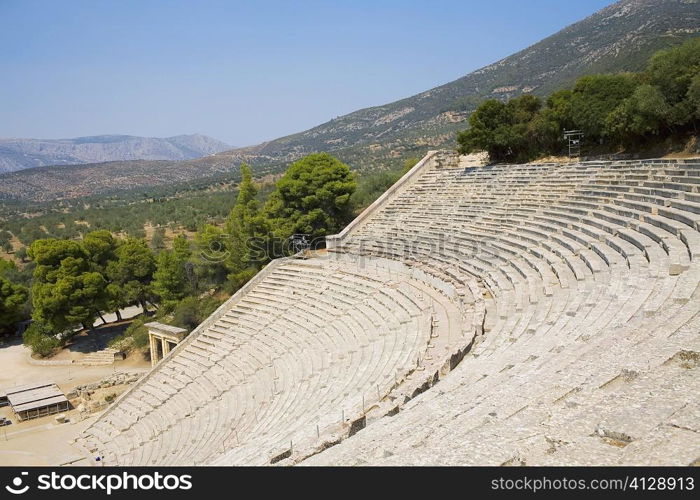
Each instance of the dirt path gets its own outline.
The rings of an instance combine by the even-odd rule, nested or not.
[[[0,389],[9,388],[15,386],[34,382],[53,381],[64,391],[68,391],[79,385],[99,380],[115,372],[138,371],[147,371],[150,367],[150,362],[138,353],[131,355],[123,361],[116,361],[113,365],[91,366],[70,365],[52,366],[30,364],[28,360],[31,351],[18,341],[0,347],[0,364],[3,368],[0,372]]]
[[[75,465],[88,464],[80,452],[69,443],[94,420],[96,416],[80,421],[58,424],[52,416],[47,416],[17,425],[13,425],[0,428],[0,466],[16,466],[20,465],[33,466],[66,464],[76,461]],[[78,413],[74,411],[70,413]]]

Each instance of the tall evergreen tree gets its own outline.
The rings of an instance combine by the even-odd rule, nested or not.
[[[110,262],[116,261],[116,249],[119,243],[108,230],[98,230],[86,234],[81,242],[86,254],[92,270],[101,274],[104,279],[108,281],[107,274],[107,268]],[[106,322],[99,311],[106,310],[115,313],[118,320],[121,320],[120,306],[122,294],[120,288],[108,285],[96,305],[96,312],[105,324]]]
[[[192,259],[197,279],[198,286],[203,283],[207,286],[223,284],[227,278],[228,271],[225,263],[227,254],[227,242],[222,229],[210,224],[206,224],[195,234],[195,244],[197,251]]]
[[[15,324],[22,319],[23,309],[28,297],[28,291],[26,287],[12,282],[8,279],[0,275],[0,332],[8,334],[14,333],[15,329]]]
[[[187,277],[185,265],[187,261],[182,254],[172,250],[165,250],[160,252],[157,259],[157,267],[153,275],[152,290],[161,300],[161,304],[165,305],[169,309],[173,307],[176,302],[184,298],[187,294],[189,290],[189,282]]]
[[[254,239],[265,236],[265,222],[260,214],[259,203],[257,199],[258,189],[252,178],[252,173],[248,165],[242,164],[241,169],[242,180],[240,184],[236,202],[230,213],[225,225],[226,239],[226,250],[228,255],[225,262],[229,273],[228,279],[233,282],[235,289],[241,286],[246,282],[256,273],[260,265],[264,261],[264,257],[256,253]]]

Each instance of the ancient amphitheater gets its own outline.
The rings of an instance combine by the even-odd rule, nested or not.
[[[700,160],[664,160],[480,166],[448,152],[432,152],[341,233],[328,239],[328,255],[275,260],[215,313],[86,430],[76,443],[88,454],[103,454],[107,465],[225,464],[525,464],[529,465],[692,464],[700,459],[700,422],[698,364],[700,357]]]

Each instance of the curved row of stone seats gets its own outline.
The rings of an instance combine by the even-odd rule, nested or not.
[[[700,321],[698,204],[697,161],[588,162],[579,164],[501,165],[482,167],[463,164],[443,153],[439,161],[425,162],[409,181],[328,245],[335,252],[387,257],[456,272],[455,280],[475,278],[484,292],[486,308],[485,332],[464,359],[437,387],[413,399],[393,419],[385,419],[305,462],[315,464],[690,464],[700,458],[697,394],[700,387],[695,370],[700,359]]]
[[[483,358],[468,359],[440,384],[439,393],[430,391],[408,404],[403,412],[387,422],[371,427],[339,446],[311,459],[310,464],[353,464],[364,463],[387,464],[610,464],[692,464],[698,457],[698,407],[693,395],[697,387],[696,372],[698,353],[686,349],[697,342],[698,322],[685,318],[676,322],[668,321],[664,335],[651,336],[654,330],[632,327],[616,330],[617,335],[588,339],[584,349],[541,356],[516,364],[504,360],[502,373],[493,369],[485,376],[488,365]],[[517,343],[511,350],[520,349]]]
[[[297,461],[314,452],[326,442],[341,439],[365,423],[395,410],[456,364],[452,357],[462,355],[483,322],[484,309],[475,284],[459,289],[437,277],[385,259],[319,258],[281,259],[272,263],[195,331],[86,430],[77,443],[92,454],[101,454],[108,465],[263,464],[282,460]]]

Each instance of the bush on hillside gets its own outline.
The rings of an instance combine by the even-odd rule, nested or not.
[[[54,354],[63,344],[60,336],[56,335],[48,326],[38,322],[33,322],[25,331],[23,335],[23,340],[24,344],[31,349],[32,353],[44,357],[48,357]]]
[[[173,319],[172,323],[176,326],[192,330],[200,324],[221,305],[221,301],[213,297],[200,298],[194,297],[187,297],[178,303],[173,312]]]

